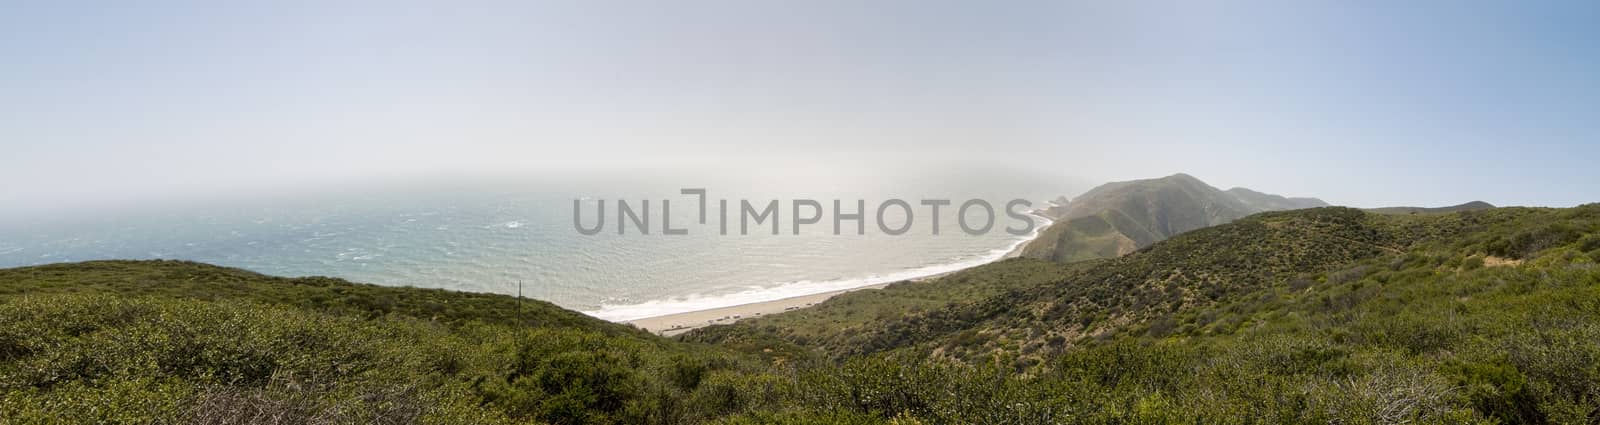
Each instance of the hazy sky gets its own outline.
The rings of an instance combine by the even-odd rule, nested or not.
[[[1359,206],[1451,204],[1480,198],[1498,204],[1571,205],[1600,199],[1600,2],[1347,1],[1169,2],[797,1],[318,2],[6,2],[0,12],[0,204],[11,210],[223,190],[451,175],[633,167],[684,168],[724,164],[838,167],[842,160],[907,163],[990,162],[1101,180],[1153,177],[1185,171],[1223,188],[1235,185]]]

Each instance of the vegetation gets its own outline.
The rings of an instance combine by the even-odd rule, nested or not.
[[[1333,208],[1259,214],[1227,225],[1190,232],[1124,257],[1080,265],[1063,279],[1046,284],[1020,284],[987,299],[949,304],[940,310],[903,313],[896,318],[802,341],[763,322],[784,320],[788,329],[830,319],[826,302],[808,316],[778,316],[691,332],[684,339],[714,343],[731,334],[747,341],[805,342],[846,364],[892,357],[899,364],[963,365],[967,368],[992,368],[1044,414],[1069,411],[1072,422],[1131,422],[1548,423],[1595,423],[1600,412],[1600,340],[1592,333],[1600,329],[1600,204],[1565,210],[1510,208],[1444,215],[1394,216]],[[934,422],[962,423],[972,418],[922,413],[915,417]],[[913,383],[896,391],[924,394]]]
[[[400,288],[353,283],[341,279],[324,277],[282,278],[236,269],[182,261],[97,261],[6,269],[0,269],[0,297],[69,293],[105,293],[130,296],[191,299],[205,301],[240,300],[289,306],[310,311],[374,318],[394,314],[453,324],[476,321],[507,324],[520,323],[535,326],[562,327],[611,333],[640,333],[636,329],[603,321],[541,301],[517,299],[503,295],[458,292],[439,289]]]
[[[1367,209],[1366,211],[1375,213],[1386,214],[1442,214],[1458,212],[1482,210],[1495,208],[1495,206],[1486,202],[1480,201],[1474,201],[1452,206],[1428,208],[1430,207],[1388,207]]]
[[[1330,205],[1318,198],[1289,198],[1278,195],[1268,194],[1241,187],[1236,187],[1225,191],[1253,211],[1279,211],[1323,207]]]
[[[1185,173],[1161,178],[1109,183],[1095,188],[1072,200],[1046,210],[1045,214],[1057,220],[1024,249],[1024,256],[1067,263],[1093,259],[1117,257],[1184,232],[1230,222],[1256,212],[1322,207],[1328,204],[1314,198],[1287,198],[1237,187],[1223,192]]]
[[[837,297],[813,308],[698,330],[673,341],[590,319],[532,302],[522,319],[506,297],[359,285],[328,279],[281,279],[190,263],[162,262],[82,263],[0,271],[0,423],[722,423],[726,424],[1205,423],[1600,423],[1600,204],[1567,209],[1504,208],[1444,214],[1384,215],[1337,207],[1266,213],[1182,234],[1119,258],[1064,265],[1029,259],[1011,260],[924,282]]]
[[[989,298],[1016,287],[1049,284],[1062,281],[1074,271],[1093,263],[1063,264],[1024,258],[1013,258],[926,281],[899,282],[881,289],[856,291],[841,294],[815,306],[775,315],[741,320],[734,326],[718,326],[695,331],[681,337],[685,341],[714,344],[760,354],[768,359],[779,360],[809,359],[843,353],[843,348],[857,343],[852,337],[877,330],[880,324],[901,318],[908,314],[917,314],[939,310],[951,305]]]
[[[0,423],[530,423],[677,423],[706,419],[685,408],[704,376],[760,366],[720,350],[676,343],[541,303],[526,305],[521,319],[511,298],[441,291],[356,285],[330,279],[281,279],[187,262],[97,262],[5,271],[6,296],[0,298]]]

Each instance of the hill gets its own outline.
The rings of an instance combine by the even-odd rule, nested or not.
[[[448,324],[478,322],[564,328],[615,334],[642,334],[637,329],[601,320],[542,301],[525,299],[520,302],[510,296],[431,289],[390,287],[349,282],[342,279],[323,277],[288,278],[265,275],[245,270],[192,262],[167,260],[133,261],[112,260],[43,265],[0,270],[0,297],[96,293],[112,295],[207,301],[241,301],[281,305],[309,311],[374,318],[399,315]]]
[[[1369,212],[1384,214],[1439,214],[1490,209],[1495,208],[1495,206],[1486,202],[1480,201],[1474,201],[1453,206],[1428,208],[1429,207],[1389,207],[1365,209]]]
[[[960,271],[933,280],[897,282],[882,288],[843,293],[811,307],[769,316],[746,319],[733,326],[706,328],[681,336],[682,340],[737,348],[770,358],[811,359],[814,349],[828,347],[833,350],[853,344],[852,338],[861,333],[878,329],[878,324],[899,319],[906,315],[936,311],[952,304],[988,298],[1017,287],[1052,284],[1067,278],[1075,270],[1090,263],[1065,264],[1026,258],[1014,258]]]
[[[1287,198],[1282,196],[1258,192],[1242,187],[1236,187],[1225,191],[1254,212],[1289,210],[1322,207],[1329,205],[1325,202],[1316,198],[1307,198],[1303,197]]]
[[[907,399],[900,407],[943,402],[952,380],[972,379],[973,368],[1009,378],[986,382],[1027,403],[1020,409],[1047,418],[1050,406],[1080,413],[1067,422],[1374,423],[1584,423],[1599,420],[1600,347],[1592,343],[1600,334],[1600,204],[1568,209],[1510,208],[1426,216],[1372,214],[1343,207],[1256,214],[1232,223],[1185,233],[1124,257],[1078,264],[1055,282],[1021,282],[996,295],[841,328],[835,335],[785,332],[836,319],[819,308],[810,317],[785,314],[690,332],[684,339],[703,342],[768,340],[797,344],[851,368],[880,368],[902,378],[876,384]],[[990,270],[1008,274],[1027,259],[969,270],[968,280]],[[850,309],[871,310],[864,295]]]
[[[683,423],[713,419],[684,408],[707,376],[760,371],[750,358],[713,347],[679,343],[541,302],[497,295],[359,284],[326,277],[286,278],[197,263],[176,261],[98,261],[0,270],[0,423],[460,423]]]
[[[1161,178],[1109,183],[1095,188],[1068,202],[1045,210],[1045,214],[1057,220],[1025,247],[1023,253],[1026,257],[1068,262],[1120,256],[1180,233],[1229,222],[1256,212],[1327,206],[1325,202],[1312,198],[1289,198],[1238,188],[1222,191],[1186,174],[1177,174]]]

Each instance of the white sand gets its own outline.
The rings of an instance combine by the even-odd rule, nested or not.
[[[836,295],[857,290],[882,288],[890,283],[879,284],[849,289],[747,304],[637,319],[624,322],[660,335],[671,336],[714,324],[728,324],[742,319],[774,314],[811,306],[822,302]],[[1026,242],[1021,243],[996,261],[1020,256],[1023,250],[1042,230],[1043,226]],[[938,278],[961,270],[952,271],[914,278],[908,281],[923,281]]]

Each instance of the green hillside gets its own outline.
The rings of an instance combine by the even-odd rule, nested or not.
[[[749,352],[758,352],[768,358],[811,359],[827,352],[842,352],[837,348],[853,346],[859,333],[878,330],[881,323],[897,320],[908,314],[916,314],[939,310],[953,304],[989,298],[1016,287],[1053,284],[1067,278],[1079,267],[1086,267],[1088,263],[1069,265],[1027,258],[1014,258],[979,267],[960,271],[934,280],[898,282],[881,289],[853,291],[835,296],[815,306],[775,315],[742,320],[731,326],[719,326],[697,330],[682,336],[682,340],[739,348]]]
[[[1067,263],[1091,259],[1116,257],[1184,232],[1229,222],[1256,212],[1320,207],[1328,204],[1314,198],[1289,198],[1238,188],[1222,191],[1186,174],[1177,174],[1163,178],[1109,183],[1095,188],[1074,199],[1045,210],[1044,214],[1057,220],[1024,248],[1024,256]]]
[[[690,332],[683,339],[705,342],[766,340],[801,345],[850,367],[883,368],[898,376],[932,375],[909,383],[877,382],[906,401],[884,411],[948,403],[948,379],[972,379],[971,373],[995,374],[986,384],[1029,401],[1012,412],[1033,419],[1072,417],[1068,422],[1343,423],[1592,423],[1600,417],[1600,283],[1600,204],[1570,209],[1501,209],[1432,216],[1391,216],[1344,208],[1328,208],[1260,214],[1228,224],[1186,233],[1125,257],[1082,264],[1057,281],[1042,284],[1024,279],[998,295],[952,303],[937,310],[915,312],[797,339],[789,329],[821,328],[847,307],[826,301],[808,315],[787,314]],[[862,296],[848,310],[871,310]],[[918,417],[944,417],[935,411]]]
[[[1564,209],[1506,208],[1445,214],[1385,215],[1340,207],[1264,213],[1181,234],[1118,258],[1068,264],[1018,258],[923,282],[848,294],[808,309],[706,328],[669,340],[540,303],[517,304],[509,297],[363,285],[322,278],[288,279],[184,262],[95,262],[0,270],[0,423],[379,423],[854,424],[1225,423],[1596,423],[1600,418],[1600,243],[1600,204]]]
[[[716,374],[743,373],[761,365],[744,356],[711,347],[678,343],[542,302],[495,295],[356,284],[330,278],[284,278],[190,262],[168,261],[99,261],[0,270],[0,423],[679,423],[711,419],[686,409],[703,379]]]
[[[0,297],[98,293],[123,296],[188,299],[203,301],[246,301],[287,306],[309,311],[371,318],[399,315],[447,324],[479,322],[567,328],[616,334],[645,334],[637,329],[604,321],[541,301],[525,299],[520,303],[513,297],[490,294],[458,292],[438,289],[398,288],[348,282],[342,279],[323,277],[283,278],[243,270],[183,261],[155,260],[151,261],[98,261],[0,269]]]
[[[1439,214],[1490,209],[1495,208],[1495,206],[1486,202],[1480,201],[1473,201],[1458,205],[1443,207],[1390,207],[1366,209],[1365,211],[1384,214]]]
[[[987,300],[889,322],[851,349],[873,351],[960,337],[962,332],[1001,336],[1020,344],[1039,343],[1056,337],[1074,340],[1120,331],[1125,325],[1163,320],[1178,312],[1244,296],[1299,275],[1325,272],[1364,260],[1400,254],[1419,244],[1459,237],[1473,227],[1510,221],[1533,210],[1501,210],[1494,213],[1423,218],[1369,214],[1353,209],[1335,207],[1260,214],[1228,224],[1189,232],[1129,255],[1095,264],[1055,284],[1020,287]],[[968,345],[947,348],[946,354],[965,358],[996,346]]]
[[[1141,246],[1139,240],[1158,241],[1164,237],[1150,231],[1149,227],[1137,224],[1130,218],[1118,211],[1105,211],[1095,215],[1055,222],[1041,231],[1037,237],[1023,248],[1022,257],[1050,260],[1061,263],[1071,263],[1095,259],[1112,258],[1132,252]]]

